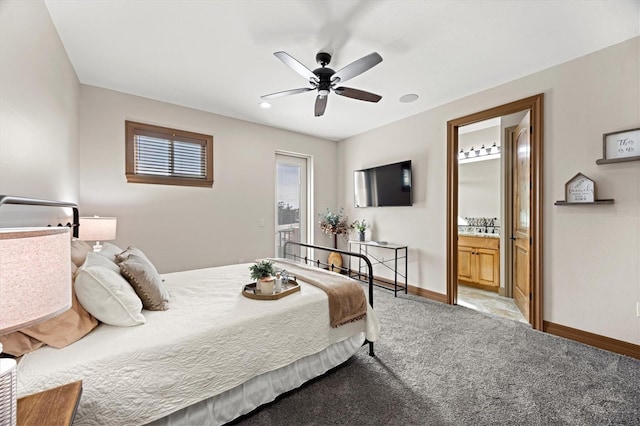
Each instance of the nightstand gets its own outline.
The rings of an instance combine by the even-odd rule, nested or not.
[[[17,399],[17,425],[21,426],[62,425],[67,426],[72,424],[82,392],[82,380],[64,385]]]

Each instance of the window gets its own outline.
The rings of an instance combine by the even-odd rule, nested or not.
[[[213,140],[212,136],[128,121],[126,121],[126,182],[207,187],[213,187]]]

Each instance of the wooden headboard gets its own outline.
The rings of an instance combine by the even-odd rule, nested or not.
[[[73,223],[67,223],[67,226],[71,227],[73,236],[77,238],[79,234],[79,212],[77,204],[69,202],[56,201],[14,196],[6,195],[0,195],[0,207],[4,204],[26,205],[56,207],[69,207],[73,209]],[[62,226],[62,224],[58,224],[58,226]]]

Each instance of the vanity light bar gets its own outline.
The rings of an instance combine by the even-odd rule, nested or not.
[[[492,146],[487,149],[484,145],[479,149],[475,150],[472,146],[467,152],[461,149],[458,155],[459,163],[468,163],[470,162],[488,160],[498,158],[500,157],[500,147],[494,142]]]

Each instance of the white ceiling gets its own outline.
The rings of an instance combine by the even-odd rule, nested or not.
[[[640,32],[640,0],[558,0],[554,1],[502,0],[477,1],[363,0],[293,1],[277,0],[143,0],[131,1],[44,0],[81,83],[146,97],[332,140],[340,140],[401,119],[445,103],[518,78],[637,36]],[[315,91],[273,100],[271,109],[259,108],[260,95],[308,86],[307,82],[272,55],[282,49],[311,69],[316,68],[315,55],[320,50],[334,54],[330,67],[336,70],[376,50],[383,58],[383,62],[344,85],[380,94],[383,98],[377,105],[330,94],[324,117],[313,117]],[[401,103],[398,98],[411,92],[420,95],[414,103]]]

